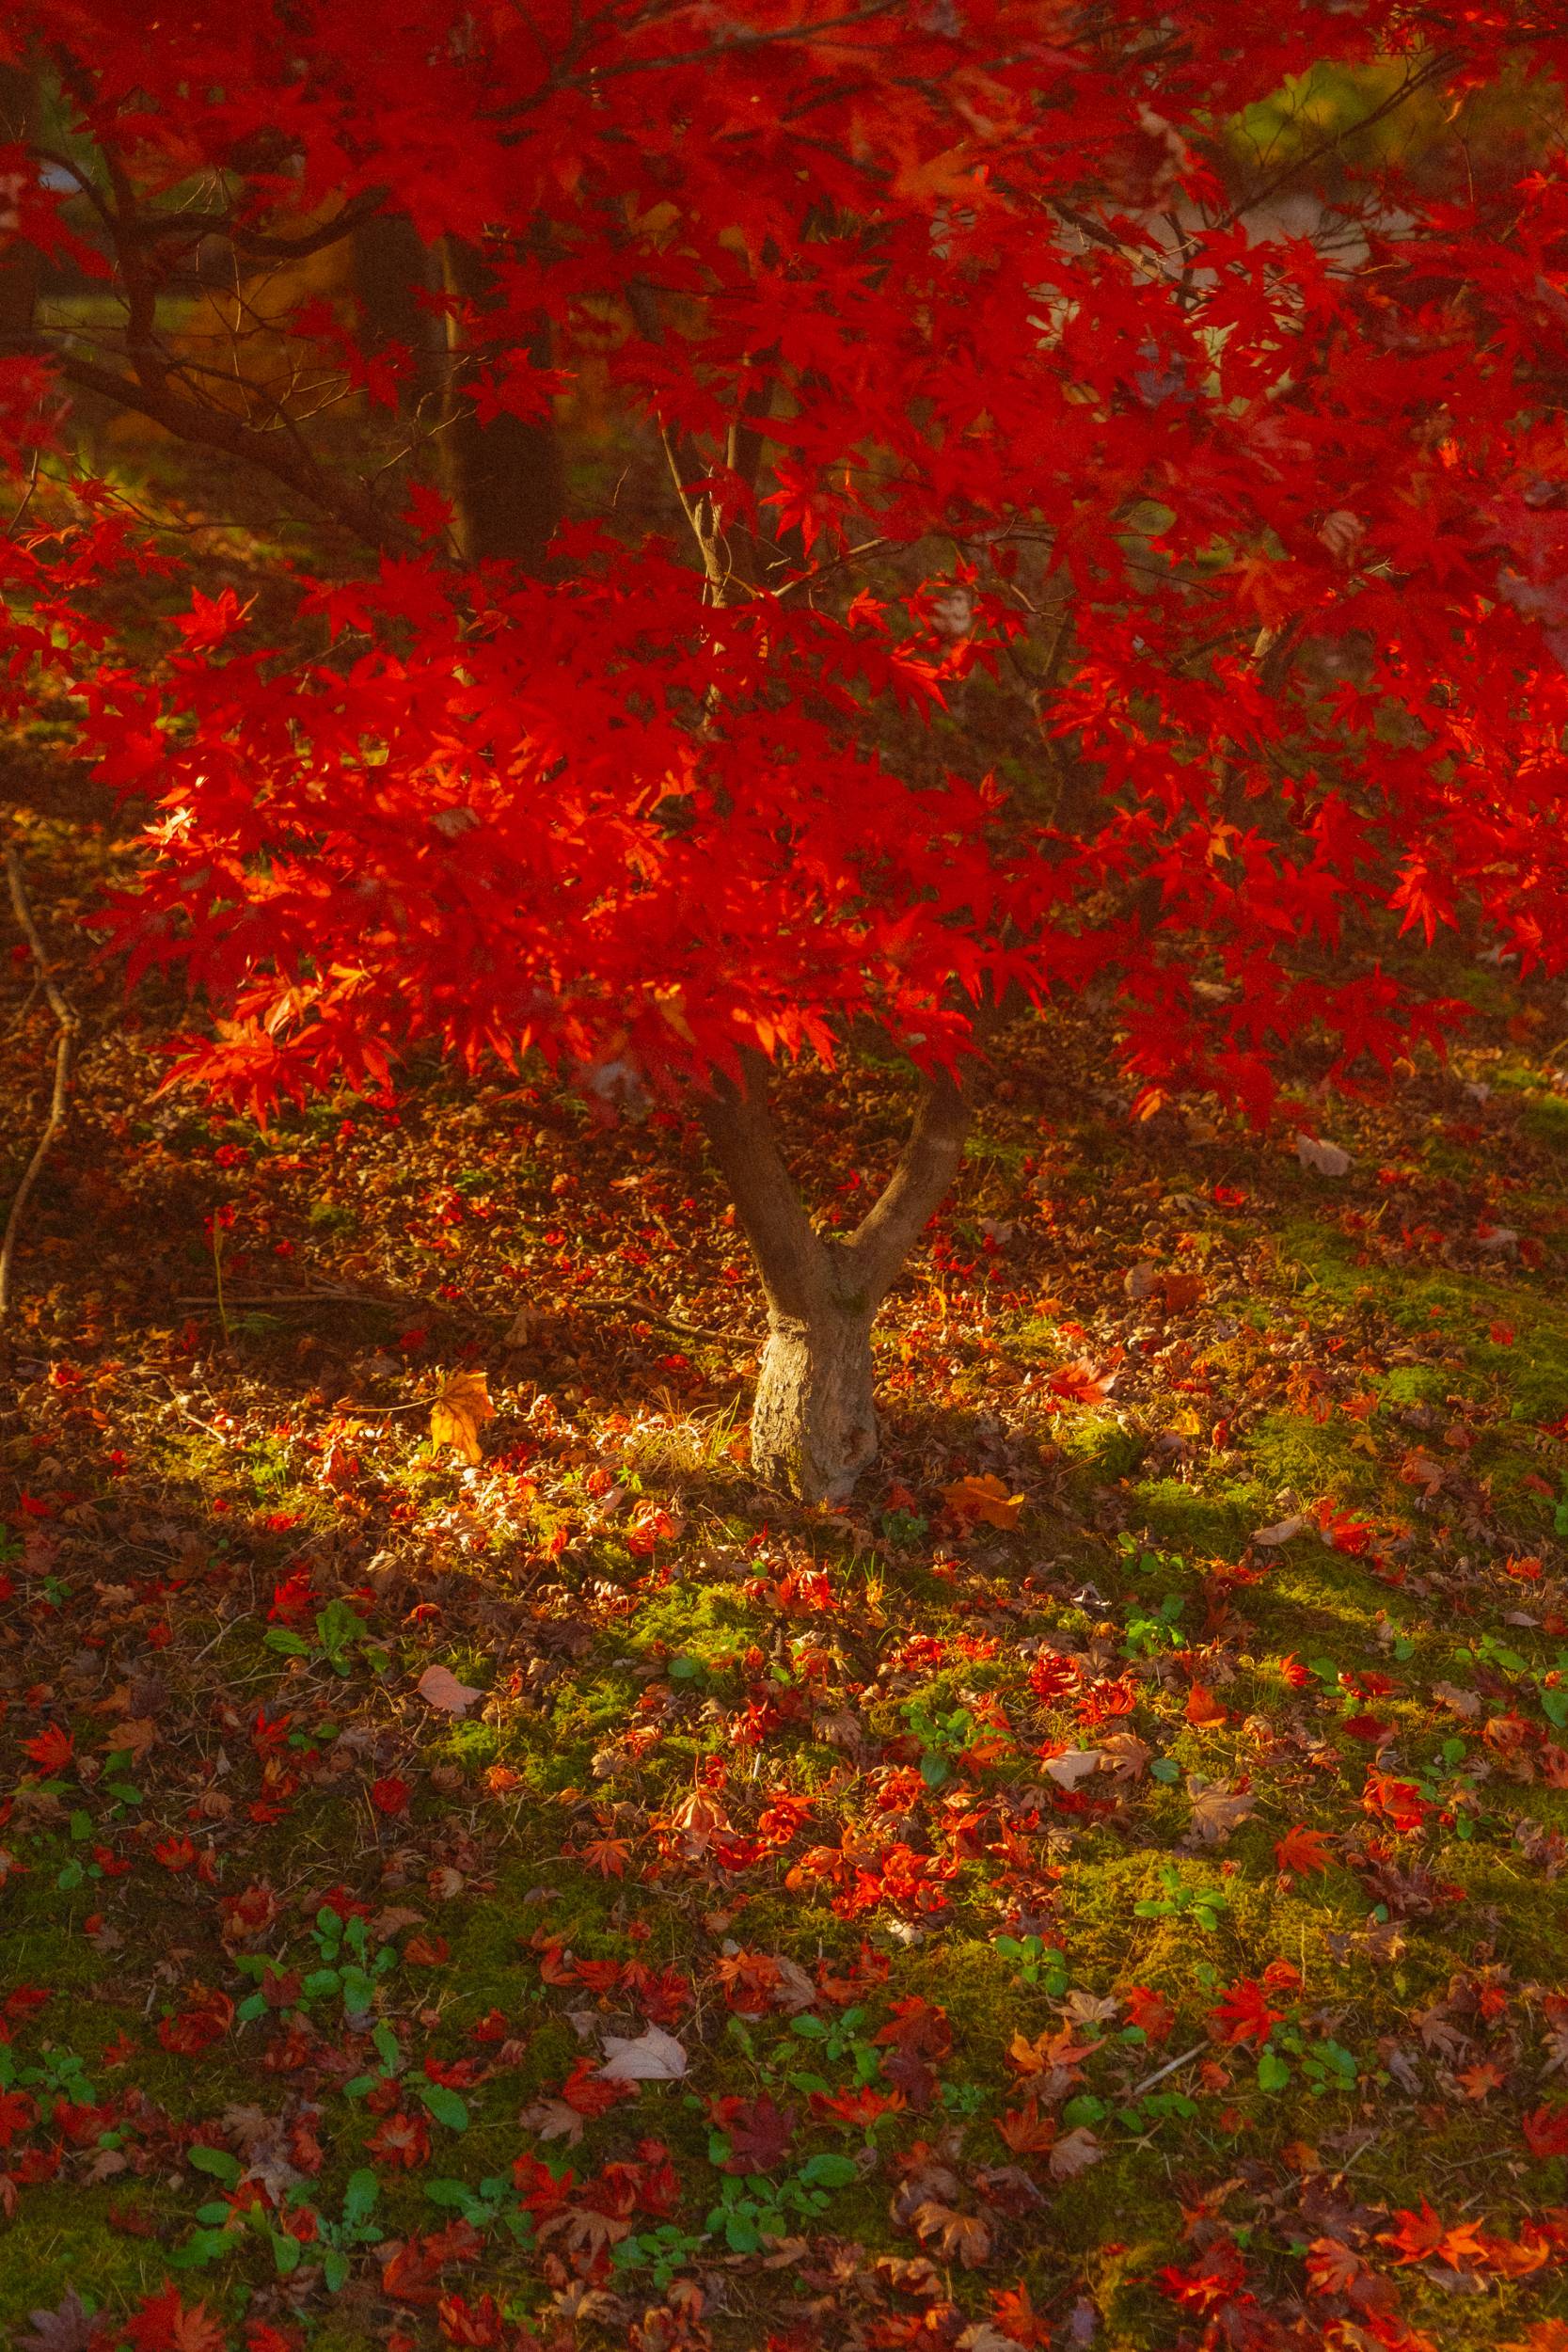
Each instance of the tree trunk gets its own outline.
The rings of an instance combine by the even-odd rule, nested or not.
[[[872,1315],[863,1310],[829,1302],[810,1320],[772,1314],[753,1402],[751,1423],[752,1467],[758,1476],[810,1500],[843,1501],[879,1451],[871,1346]]]
[[[352,262],[354,290],[361,307],[367,343],[375,352],[393,342],[406,346],[414,365],[397,387],[402,412],[433,422],[438,416],[447,374],[444,328],[419,296],[436,290],[440,274],[433,255],[422,245],[410,218],[384,210],[360,222],[353,233]]]
[[[440,441],[443,485],[453,506],[455,532],[465,561],[504,557],[538,572],[565,508],[564,480],[554,421],[533,422],[502,411],[482,426],[467,389],[472,365],[460,349],[461,328],[452,322],[447,416]],[[447,290],[482,308],[493,287],[493,277],[481,252],[462,240],[448,237],[442,250]],[[550,363],[551,341],[547,323],[541,323],[529,347],[530,363],[542,369]]]
[[[0,253],[0,334],[20,339],[29,335],[34,326],[40,278],[40,255],[37,247],[24,237],[8,240]],[[34,135],[37,95],[36,79],[29,66],[20,63],[0,63],[0,141],[8,145],[26,145]]]
[[[740,1087],[722,1082],[701,1103],[701,1116],[760,1272],[770,1321],[752,1416],[752,1464],[758,1475],[813,1502],[843,1501],[878,1453],[870,1336],[878,1309],[960,1165],[970,1115],[956,1085],[945,1076],[927,1081],[904,1150],[885,1188],[857,1231],[847,1240],[826,1240],[814,1230],[779,1151],[767,1106],[765,1068],[752,1058]]]

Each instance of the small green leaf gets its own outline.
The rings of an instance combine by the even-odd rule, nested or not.
[[[346,2224],[356,2229],[365,2221],[378,2201],[380,2184],[373,2169],[365,2168],[355,2170],[346,2184],[343,2207],[343,2217]]]
[[[439,2122],[456,2132],[466,2131],[469,2120],[467,2107],[458,2094],[449,2087],[428,2081],[412,2080],[409,2087],[423,2103],[432,2116]]]
[[[814,2156],[800,2169],[798,2178],[808,2186],[832,2188],[847,2186],[859,2176],[853,2160],[835,2153],[826,2152]]]
[[[1278,2054],[1270,2049],[1264,2051],[1258,2062],[1257,2077],[1259,2088],[1266,2092],[1275,2092],[1288,2087],[1291,2079],[1290,2067]]]

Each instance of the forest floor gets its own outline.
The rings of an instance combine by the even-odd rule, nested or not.
[[[637,2352],[1168,2347],[1568,2347],[1568,1017],[1488,977],[1488,1016],[1463,1053],[1402,1069],[1386,1100],[1319,1110],[1348,1168],[1195,1111],[1130,1121],[1102,1023],[1083,1012],[1011,1037],[959,1184],[879,1328],[885,1452],[848,1508],[804,1510],[749,1476],[743,1411],[760,1324],[751,1273],[692,1131],[668,1113],[609,1124],[552,1087],[414,1083],[394,1108],[346,1099],[258,1128],[157,1090],[156,1025],[132,1031],[70,937],[103,845],[55,818],[26,843],[40,917],[87,1015],[75,1114],[27,1219],[9,1349],[0,1603],[0,2334],[25,2352],[630,2344]],[[783,1089],[791,1154],[821,1210],[849,1221],[895,1152],[909,1086],[895,1069]],[[41,1119],[53,1031],[23,951],[9,964],[0,1076],[10,1184]]]

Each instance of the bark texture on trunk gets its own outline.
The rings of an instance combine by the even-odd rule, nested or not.
[[[762,1278],[770,1323],[751,1419],[752,1461],[757,1473],[811,1502],[841,1502],[877,1454],[878,1441],[870,1341],[876,1312],[923,1229],[947,1191],[961,1161],[970,1115],[958,1088],[947,1078],[927,1081],[904,1150],[883,1192],[849,1238],[826,1240],[815,1231],[778,1148],[767,1104],[765,1070],[751,1062],[742,1086],[721,1083],[701,1105],[704,1123]]]
[[[772,1315],[755,1391],[751,1422],[752,1464],[758,1476],[810,1500],[842,1501],[879,1450],[868,1313],[830,1304],[810,1321]]]

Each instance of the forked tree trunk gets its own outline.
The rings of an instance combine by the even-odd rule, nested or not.
[[[815,1231],[778,1149],[767,1105],[764,1069],[752,1062],[740,1088],[722,1083],[701,1104],[704,1123],[762,1277],[770,1320],[751,1418],[752,1466],[760,1476],[811,1502],[843,1501],[879,1450],[870,1338],[877,1311],[929,1218],[946,1193],[961,1161],[970,1115],[956,1085],[944,1078],[927,1082],[902,1154],[886,1187],[853,1236],[828,1240]]]

